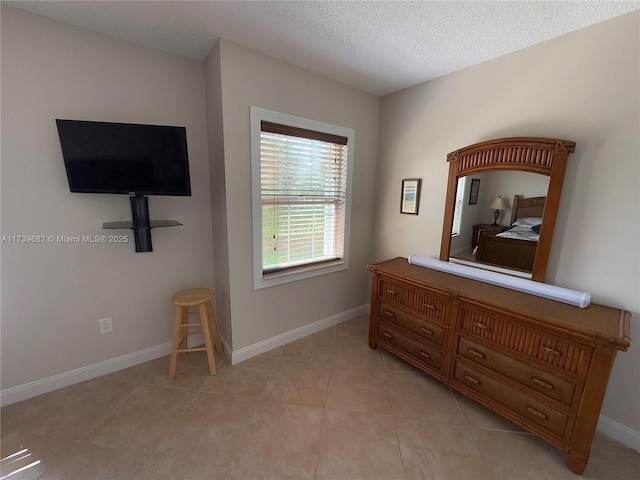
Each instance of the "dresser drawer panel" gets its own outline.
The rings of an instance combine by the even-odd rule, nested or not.
[[[586,375],[592,351],[591,347],[583,345],[513,323],[505,321],[484,313],[462,308],[459,321],[459,328],[473,336],[478,337],[521,353],[529,357],[582,377]]]
[[[439,321],[445,324],[448,320],[449,301],[434,295],[429,295],[427,289],[415,289],[408,285],[381,277],[379,287],[379,293],[383,300],[401,305]]]
[[[403,311],[382,302],[380,302],[379,309],[379,316],[390,322],[401,326],[421,336],[430,341],[440,345],[444,345],[444,327],[439,325],[411,315]]]
[[[521,393],[498,381],[466,365],[456,362],[454,376],[455,382],[479,392],[488,398],[508,408],[520,416],[552,433],[564,438],[569,420],[569,416],[556,410],[551,406],[536,400],[529,396]]]
[[[560,402],[571,405],[576,388],[574,383],[509,357],[493,350],[489,347],[472,341],[464,337],[459,337],[457,353],[475,362],[502,374]]]
[[[383,341],[391,344],[401,349],[413,357],[420,362],[428,365],[440,371],[441,367],[442,354],[438,348],[420,343],[407,337],[385,322],[380,322],[378,326],[378,338]]]

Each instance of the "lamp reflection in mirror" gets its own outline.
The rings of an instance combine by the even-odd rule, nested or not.
[[[495,210],[494,215],[494,221],[492,225],[493,226],[498,226],[498,225],[497,221],[500,215],[500,211],[506,209],[506,205],[504,200],[502,197],[498,196],[492,202],[489,207],[491,209]]]

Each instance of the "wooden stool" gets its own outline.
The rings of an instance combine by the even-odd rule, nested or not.
[[[177,292],[172,297],[172,303],[176,305],[173,338],[173,343],[170,362],[169,379],[174,379],[178,353],[183,353],[199,351],[206,351],[211,375],[216,375],[216,368],[213,348],[215,347],[218,352],[222,351],[220,339],[211,302],[215,292],[207,288],[193,288]],[[188,348],[187,342],[188,336],[199,333],[201,331],[204,337],[205,347]],[[188,323],[189,307],[198,307],[200,323]],[[190,327],[201,327],[201,329],[194,332],[190,331]]]

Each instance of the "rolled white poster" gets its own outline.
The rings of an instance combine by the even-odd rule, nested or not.
[[[436,259],[414,255],[410,255],[408,258],[409,263],[460,276],[523,292],[580,307],[585,309],[590,303],[591,297],[589,293],[577,291],[530,280],[462,265],[443,261]]]

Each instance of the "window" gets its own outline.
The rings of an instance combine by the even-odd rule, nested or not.
[[[261,288],[347,268],[350,183],[350,167],[354,134],[353,130],[251,107],[252,133],[252,164],[254,267],[254,288]]]
[[[465,186],[466,182],[465,176],[458,179],[455,202],[453,223],[452,228],[452,236],[460,234],[460,230],[462,221],[464,200]]]

